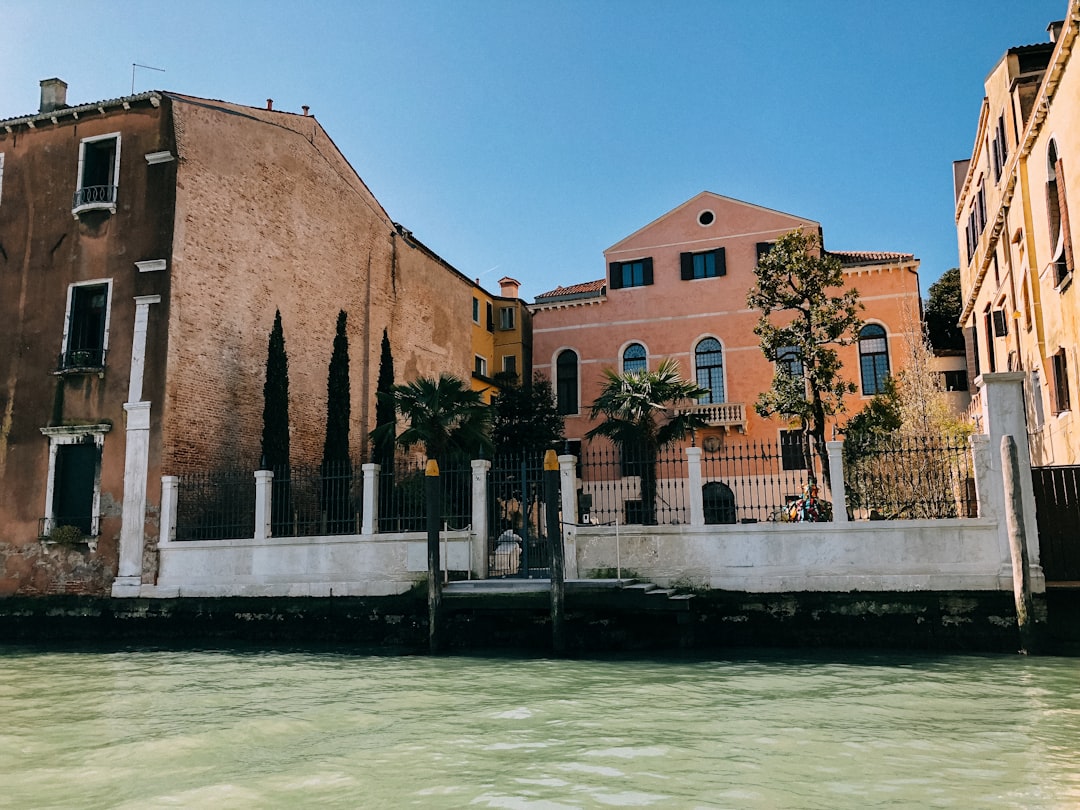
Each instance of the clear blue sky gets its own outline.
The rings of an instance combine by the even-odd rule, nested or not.
[[[134,62],[167,70],[136,69],[134,90],[163,89],[260,106],[273,97],[276,108],[297,111],[306,103],[390,214],[445,259],[492,291],[503,274],[518,278],[528,299],[548,289],[604,276],[602,250],[704,189],[821,221],[828,249],[910,251],[922,260],[922,290],[957,261],[951,162],[970,156],[985,77],[1008,46],[1046,41],[1046,24],[1065,15],[1067,0],[715,0],[708,2],[461,0],[433,2],[264,2],[6,0],[0,22],[0,118],[37,112],[39,79],[57,76],[67,81],[72,105],[129,94]]]

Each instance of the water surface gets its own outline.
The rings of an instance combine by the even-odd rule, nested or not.
[[[749,651],[725,660],[618,660],[562,661],[489,657],[395,657],[344,652],[146,651],[47,652],[0,647],[0,806],[18,808],[274,808],[278,807],[585,808],[618,807],[803,808],[943,807],[1064,808],[1080,806],[1080,661],[1062,658],[865,656],[795,657]]]

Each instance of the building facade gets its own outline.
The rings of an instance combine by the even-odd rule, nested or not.
[[[560,411],[566,415],[566,436],[580,441],[591,427],[587,412],[603,386],[602,370],[655,369],[664,357],[678,361],[683,376],[710,390],[709,395],[693,406],[710,424],[697,441],[782,441],[796,427],[781,419],[759,417],[752,408],[758,394],[769,389],[776,369],[763,355],[753,330],[760,315],[745,304],[758,258],[778,237],[799,228],[819,234],[820,223],[705,191],[605,250],[606,278],[557,289],[536,297],[534,305],[534,364],[553,380]],[[882,389],[884,378],[903,367],[909,341],[919,321],[918,260],[908,253],[830,252],[842,262],[846,284],[858,289],[865,308],[860,314],[866,323],[856,344],[839,349],[845,377],[859,388],[846,404],[849,415]]]
[[[1065,19],[1049,25],[1049,41],[1010,48],[988,74],[971,157],[954,164],[957,230],[964,304],[960,322],[964,328],[973,375],[994,372],[1024,373],[1027,419],[1033,466],[1080,465],[1080,422],[1076,415],[1080,330],[1080,295],[1075,284],[1074,238],[1078,231],[1076,190],[1080,185],[1080,69],[1070,61],[1080,27],[1080,1],[1068,0]]]
[[[120,594],[154,578],[160,476],[259,465],[267,337],[280,310],[289,362],[290,441],[293,463],[319,463],[326,424],[327,374],[338,310],[347,311],[351,370],[352,455],[362,456],[372,427],[382,330],[388,329],[399,382],[448,370],[466,379],[473,367],[473,351],[459,314],[468,309],[472,283],[393,221],[307,109],[297,114],[157,91],[89,104],[69,106],[63,81],[43,81],[40,111],[0,122],[0,413],[0,593],[109,592]],[[87,543],[50,544],[64,526]]]
[[[486,402],[500,391],[500,374],[513,374],[519,382],[530,380],[532,373],[532,317],[528,307],[519,296],[520,282],[510,277],[499,279],[500,295],[491,294],[481,286],[478,279],[474,283],[471,305],[471,337],[474,358],[471,379],[472,390],[482,391]]]

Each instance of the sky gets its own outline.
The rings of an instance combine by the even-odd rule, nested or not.
[[[1047,41],[1046,25],[1065,16],[1068,0],[732,0],[647,2],[643,0],[477,0],[309,1],[3,0],[0,30],[0,119],[36,113],[41,78],[65,79],[71,105],[159,89],[246,104],[298,112],[307,104],[389,214],[455,267],[494,293],[505,274],[521,281],[523,298],[605,276],[603,250],[704,190],[820,221],[827,249],[913,252],[919,260],[922,291],[958,261],[951,162],[971,155],[986,76],[1009,46]]]

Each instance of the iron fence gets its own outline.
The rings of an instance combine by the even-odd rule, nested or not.
[[[379,473],[379,509],[378,532],[416,532],[425,530],[425,460],[398,458],[391,469],[381,469]],[[442,524],[451,529],[462,529],[471,525],[471,464],[467,460],[451,462],[440,468],[440,480]]]
[[[254,536],[255,481],[252,470],[227,469],[207,472],[189,473],[178,477],[176,540],[236,539]]]
[[[493,460],[488,479],[488,496],[487,501],[489,513],[488,564],[489,575],[493,577],[549,577],[551,556],[546,523],[546,506],[544,494],[544,469],[542,452],[523,455],[500,455]]]
[[[846,441],[843,450],[848,513],[855,519],[910,519],[976,517],[977,510],[971,449],[966,437],[934,436],[886,436],[862,442]]]
[[[363,480],[360,465],[346,460],[313,465],[295,465],[275,469],[272,487],[272,535],[294,537],[361,533]]]
[[[687,493],[687,464],[684,449],[672,446],[664,447],[652,454],[645,448],[616,448],[606,444],[590,443],[582,448],[580,464],[581,492],[579,499],[579,511],[583,523],[614,524],[673,525],[690,523],[690,514]]]
[[[703,451],[702,462],[703,498],[706,524],[754,523],[767,521],[782,522],[789,520],[789,508],[804,492],[811,476],[818,476],[821,461],[810,452],[806,440],[800,436],[782,442],[756,441],[723,444]]]

